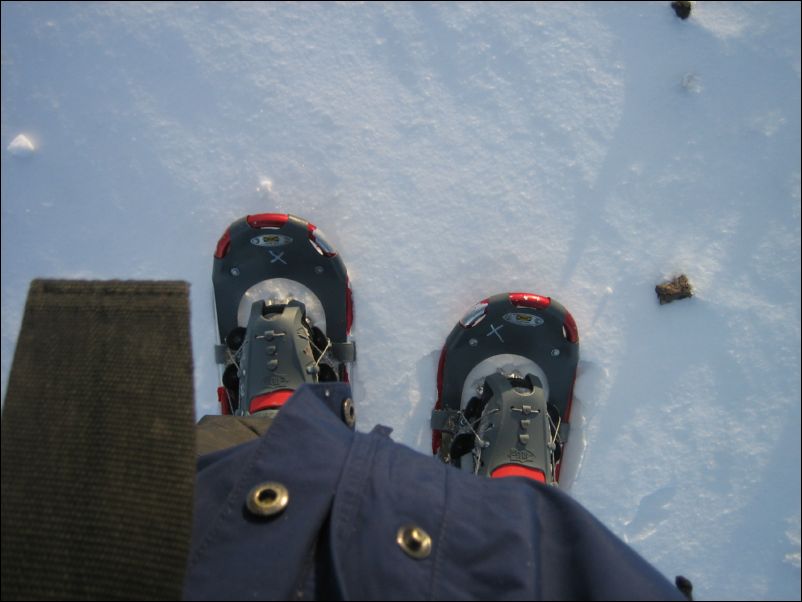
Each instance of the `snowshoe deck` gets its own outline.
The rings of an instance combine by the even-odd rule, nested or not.
[[[504,365],[517,365],[507,376],[511,380],[527,379],[531,375],[532,390],[542,388],[544,398],[561,434],[560,441],[564,442],[567,436],[579,351],[577,327],[570,313],[558,302],[547,297],[525,293],[503,293],[484,300],[471,308],[450,333],[441,354],[438,369],[438,401],[432,414],[433,450],[444,462],[459,464],[459,459],[452,456],[452,446],[460,435],[466,435],[466,407],[473,398],[482,398],[482,388],[491,382],[487,377],[494,373],[505,372]],[[527,457],[525,439],[519,439],[520,444],[504,451],[513,459]],[[508,388],[497,378],[493,387],[498,391]],[[562,450],[560,445],[555,454],[558,463]],[[471,443],[476,433],[470,435]],[[560,475],[557,468],[555,479]]]
[[[232,366],[232,351],[237,349],[247,337],[245,331],[253,311],[248,297],[255,288],[265,284],[269,287],[271,282],[290,281],[299,285],[314,296],[315,302],[322,306],[326,333],[315,330],[327,342],[327,358],[333,361],[337,379],[348,381],[347,365],[355,361],[355,347],[349,336],[353,318],[352,298],[347,272],[342,259],[313,224],[293,215],[267,213],[243,217],[232,223],[218,242],[214,257],[213,282],[219,342],[216,348],[217,362],[227,366],[223,376],[224,390],[218,392],[224,409],[227,402],[230,408],[237,366]],[[243,307],[243,298],[248,299],[247,307]],[[286,303],[291,299],[283,299],[279,303]]]

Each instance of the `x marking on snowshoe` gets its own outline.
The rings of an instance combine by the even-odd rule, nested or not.
[[[273,258],[270,263],[272,264],[277,262],[278,261],[279,261],[287,266],[287,262],[282,258],[284,254],[284,251],[277,253],[271,250],[269,252]]]
[[[488,332],[486,336],[490,336],[494,334],[498,337],[501,342],[503,343],[504,341],[499,332],[504,326],[505,325],[501,325],[497,327],[495,325],[491,324],[491,328],[490,332]]]

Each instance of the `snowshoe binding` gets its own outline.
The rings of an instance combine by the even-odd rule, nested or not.
[[[250,415],[276,411],[301,384],[334,381],[349,382],[348,370],[356,355],[354,342],[350,340],[353,312],[351,289],[344,263],[319,230],[312,224],[300,218],[285,214],[248,215],[232,223],[218,242],[213,265],[213,280],[219,342],[216,348],[216,360],[222,367],[222,386],[217,388],[222,414]]]
[[[547,297],[526,293],[504,293],[485,299],[470,309],[451,332],[441,353],[437,376],[438,398],[431,420],[433,452],[443,461],[477,474],[494,478],[510,476],[526,477],[552,486],[558,483],[563,450],[568,434],[570,413],[579,354],[578,333],[573,317],[560,303]]]

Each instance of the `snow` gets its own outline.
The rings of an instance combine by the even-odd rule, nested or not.
[[[31,156],[35,151],[35,146],[28,137],[23,134],[20,134],[15,137],[7,147],[7,151],[13,156],[23,158]]]
[[[426,454],[438,351],[457,319],[478,300],[501,291],[521,290],[553,296],[569,308],[579,325],[582,357],[563,486],[668,577],[683,573],[693,581],[699,599],[800,599],[800,8],[798,3],[696,2],[688,21],[677,20],[667,3],[231,4],[183,3],[2,3],[2,386],[5,390],[29,281],[35,277],[114,278],[180,278],[190,281],[198,416],[215,411],[214,328],[210,277],[213,248],[228,223],[247,213],[288,212],[313,220],[344,255],[354,289],[359,360],[354,385],[359,429],[387,423],[398,440]],[[697,291],[694,298],[659,307],[653,286],[684,272]],[[37,150],[23,160],[13,140],[22,132]]]

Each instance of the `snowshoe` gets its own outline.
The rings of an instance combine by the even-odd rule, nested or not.
[[[350,285],[343,261],[314,225],[300,218],[285,214],[247,215],[231,224],[217,244],[213,267],[213,281],[219,343],[216,347],[216,360],[222,367],[222,386],[217,388],[222,414],[250,415],[278,409],[301,384],[308,382],[349,381],[348,366],[355,361],[356,350],[349,336],[354,316]]]
[[[547,297],[525,293],[504,293],[483,300],[468,311],[448,336],[440,357],[437,375],[438,399],[431,418],[433,452],[444,462],[489,477],[521,476],[552,485],[558,482],[564,445],[567,440],[574,385],[579,354],[578,331],[573,317],[560,303]]]

